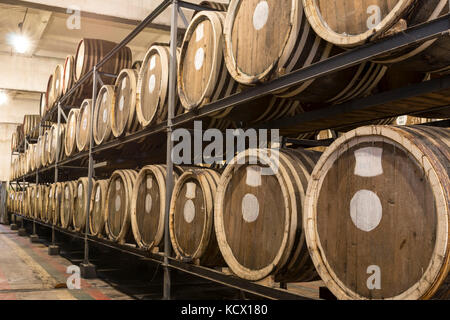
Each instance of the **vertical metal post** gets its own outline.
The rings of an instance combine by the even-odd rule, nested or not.
[[[171,296],[171,283],[169,265],[169,258],[171,254],[171,245],[169,235],[169,225],[170,203],[172,195],[174,182],[173,181],[173,169],[172,152],[173,146],[172,135],[173,127],[172,118],[173,120],[176,101],[177,64],[177,44],[178,22],[178,0],[172,0],[171,30],[170,53],[169,97],[169,105],[167,127],[167,166],[166,189],[165,219],[164,238],[164,273],[163,296],[163,300],[170,300]]]
[[[92,191],[93,185],[92,181],[93,175],[93,162],[92,149],[94,141],[93,140],[93,126],[94,110],[96,101],[97,91],[98,75],[97,68],[98,67],[94,66],[93,73],[93,94],[90,113],[91,113],[90,120],[89,141],[90,139],[89,148],[89,156],[88,179],[88,191],[86,197],[87,204],[86,205],[86,212],[84,246],[84,261],[83,263],[87,266],[89,263],[89,247],[88,242],[89,226],[89,222],[90,202]]]
[[[56,183],[58,183],[58,178],[59,172],[58,168],[60,149],[60,143],[61,143],[60,139],[61,113],[61,106],[60,102],[58,102],[58,106],[57,125],[57,142],[55,160],[55,173],[54,179],[55,187],[54,192],[56,193]],[[55,225],[52,220],[52,245],[55,245]],[[51,196],[55,197],[56,195],[55,193]]]

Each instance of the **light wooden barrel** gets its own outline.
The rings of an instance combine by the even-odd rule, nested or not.
[[[429,0],[425,1],[405,0],[379,0],[368,2],[349,0],[342,1],[314,0],[303,0],[306,16],[317,34],[324,39],[336,45],[347,47],[354,47],[372,40],[376,40],[387,34],[392,34],[434,19],[449,12],[448,0]],[[378,62],[389,63],[396,63],[407,60],[405,68],[413,69],[422,72],[430,72],[450,68],[450,59],[448,52],[450,48],[450,37],[447,35],[440,38],[421,43],[377,59]],[[336,8],[330,11],[329,7]]]
[[[114,107],[115,101],[115,87],[112,85],[105,85],[101,87],[96,100],[96,104],[94,110],[94,126],[93,130],[94,140],[97,145],[99,145],[111,139],[112,135],[111,126],[111,111]]]
[[[253,281],[258,281],[270,276],[276,281],[287,282],[310,281],[317,277],[313,264],[309,257],[302,223],[304,198],[310,175],[320,154],[312,151],[283,149],[279,151],[272,150],[269,157],[267,149],[252,149],[241,153],[232,160],[222,175],[217,191],[215,207],[215,225],[218,244],[225,260],[232,271],[241,278]]]
[[[53,224],[54,212],[54,200],[55,188],[56,184],[55,183],[48,185],[48,189],[45,206],[46,214],[46,218],[45,222],[48,223]]]
[[[78,46],[75,58],[75,62],[74,77],[77,82],[79,80],[108,54],[118,43],[97,39],[82,39]],[[132,55],[131,50],[127,47],[123,47],[97,71],[112,74],[118,74],[123,69],[131,67],[132,59]],[[104,81],[108,84],[112,84],[108,78],[110,77],[105,77]]]
[[[45,93],[47,112],[52,109],[56,100],[54,94],[54,87],[53,74],[51,74],[48,81],[47,86],[46,93]]]
[[[115,102],[111,109],[111,129],[114,136],[119,137],[137,130],[139,125],[136,114],[137,81],[138,77],[138,71],[131,69],[125,69],[120,72],[115,84]]]
[[[29,158],[30,164],[30,171],[32,172],[36,170],[35,154],[37,151],[37,144],[30,144],[30,160]]]
[[[119,170],[114,172],[109,181],[107,194],[105,229],[110,240],[121,243],[124,243],[128,241],[134,241],[131,228],[130,215],[131,217],[131,201],[134,187],[137,175],[137,172],[130,170]]]
[[[17,149],[18,145],[18,140],[17,133],[18,132],[14,131],[11,136],[11,151],[15,151]]]
[[[76,151],[77,146],[76,145],[77,120],[80,112],[80,109],[71,109],[69,113],[67,122],[66,126],[65,139],[64,145],[65,153],[66,157],[69,157],[73,155]]]
[[[67,56],[64,64],[63,85],[63,94],[66,94],[73,86],[75,82],[74,77],[75,58],[71,55],[70,55],[68,56]]]
[[[89,221],[90,233],[94,236],[100,237],[104,234],[105,226],[105,212],[107,196],[108,186],[109,180],[96,180],[93,186],[92,199],[92,210],[89,211],[90,217]]]
[[[177,181],[175,185],[171,202],[169,221],[170,225],[170,236],[173,248],[178,258],[186,258],[191,259],[202,265],[209,266],[218,266],[225,265],[217,243],[214,227],[214,200],[216,195],[217,185],[220,180],[220,176],[217,172],[207,169],[201,170],[191,170],[184,173]]]
[[[61,201],[60,214],[60,223],[63,228],[68,229],[72,226],[73,219],[75,208],[75,204],[77,200],[76,183],[75,181],[64,182],[62,189],[61,195],[62,197]]]
[[[41,185],[40,193],[38,201],[39,205],[40,216],[38,217],[42,220],[40,221],[46,222],[47,220],[48,213],[47,209],[48,199],[48,187],[45,185]]]
[[[73,217],[73,226],[76,232],[85,232],[86,221],[87,199],[89,178],[80,178],[77,182],[75,191],[77,195],[76,197],[74,214]],[[92,210],[93,206],[92,197],[91,198],[91,204],[90,209]],[[95,183],[95,180],[92,181]]]
[[[61,220],[62,209],[63,204],[63,200],[64,194],[63,196],[64,183],[57,182],[59,183],[54,184],[53,195],[51,205],[51,209],[52,214],[51,223],[56,226],[61,224]]]
[[[91,123],[92,101],[91,99],[85,99],[81,105],[77,119],[76,134],[76,140],[77,150],[81,152],[89,149],[90,141]]]
[[[58,129],[58,124],[53,124],[49,132],[49,136],[48,155],[48,163],[51,164],[55,163],[57,157],[59,161],[63,160],[65,152],[64,147],[65,128],[65,124],[60,124]]]
[[[449,214],[450,185],[449,174],[450,146],[450,130],[446,128],[378,126],[366,126],[345,134],[335,141],[323,155],[314,170],[306,196],[304,221],[306,238],[313,262],[322,279],[338,299],[421,299],[449,297],[448,284],[448,274],[450,269]],[[447,287],[443,285],[447,278]]]
[[[144,128],[156,123],[160,123],[167,120],[168,106],[169,67],[170,56],[169,45],[156,44],[151,46],[144,59],[139,74],[137,96],[136,114],[140,125]],[[178,97],[176,101],[175,115],[179,114],[184,111],[180,104]]]
[[[35,158],[35,169],[40,169],[42,166],[42,146],[44,142],[43,141],[43,136],[39,136],[36,146],[34,154]]]
[[[41,150],[41,165],[42,167],[46,167],[49,163],[49,150],[51,146],[50,143],[50,131],[48,130],[46,130],[43,135],[42,137]]]
[[[36,185],[35,194],[35,218],[38,219],[42,220],[43,210],[43,199],[45,198],[45,194],[44,185]]]
[[[38,128],[37,128],[41,120],[41,119],[40,115],[25,115],[24,118],[23,123],[24,131],[24,135],[32,139],[37,139],[39,132]]]
[[[178,92],[181,103],[186,110],[192,110],[210,102],[212,102],[235,93],[238,91],[238,83],[234,81],[227,70],[223,60],[223,25],[225,18],[225,12],[202,11],[195,15],[186,32],[181,50],[178,68]]]
[[[225,48],[224,53],[227,67],[230,73],[235,80],[245,85],[254,85],[258,83],[268,81],[326,59],[342,52],[343,50],[328,43],[315,34],[304,14],[301,1],[281,0],[262,1],[256,0],[232,0],[224,26]],[[276,95],[285,98],[294,98],[306,104],[338,103],[370,93],[378,84],[386,73],[387,67],[368,62],[320,78],[302,83],[281,91]]]
[[[165,220],[166,178],[167,171],[165,166],[157,165],[145,166],[138,174],[134,188],[131,203],[131,224],[134,238],[139,247],[149,250],[163,247],[164,223]],[[174,179],[178,179],[178,174],[174,170]]]
[[[55,102],[59,100],[60,96],[61,98],[63,94],[64,76],[64,65],[58,64],[55,69],[53,76],[53,80],[54,84],[53,83],[54,96]]]

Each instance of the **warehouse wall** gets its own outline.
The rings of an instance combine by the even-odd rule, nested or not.
[[[39,114],[39,100],[29,99],[10,99],[6,104],[0,106],[0,118],[2,122],[0,122],[0,181],[8,181],[9,179],[11,154],[11,135],[16,129],[17,125],[23,122],[24,115],[29,114]]]

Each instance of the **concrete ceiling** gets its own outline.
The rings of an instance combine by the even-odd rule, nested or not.
[[[62,63],[67,55],[75,55],[78,43],[83,37],[102,39],[119,42],[129,34],[141,20],[145,18],[162,0],[148,0],[77,0],[76,4],[81,13],[80,29],[71,29],[67,27],[68,20],[73,14],[67,0],[0,0],[0,89],[28,92],[45,92],[48,77],[58,63]],[[133,60],[141,60],[153,42],[169,42],[170,18],[170,9],[166,9],[164,13],[147,28],[136,37],[129,45],[133,53]],[[31,49],[24,54],[17,54],[8,41],[9,36],[19,31],[18,25],[24,20],[23,33],[31,39],[32,45]],[[189,21],[192,15],[192,11],[184,11]],[[228,3],[228,0],[219,0],[218,2]],[[184,27],[180,18],[179,26]],[[202,0],[195,0],[194,3],[198,3]]]

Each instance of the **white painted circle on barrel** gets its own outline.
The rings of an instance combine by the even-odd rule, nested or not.
[[[407,121],[407,116],[405,115],[406,116],[401,116],[396,119],[397,126],[398,125],[406,125]]]
[[[83,188],[82,184],[79,184],[78,189],[78,197],[82,197],[83,192]]]
[[[105,104],[106,104],[107,100],[107,94],[105,93],[103,94],[102,103]]]
[[[194,220],[195,216],[195,206],[193,201],[191,200],[187,200],[185,203],[184,207],[184,211],[183,213],[185,221],[190,224]]]
[[[247,194],[243,197],[242,204],[242,210],[243,218],[246,222],[251,223],[255,222],[257,219],[259,215],[259,203],[258,199],[255,195],[251,194]]]
[[[117,195],[115,201],[115,209],[117,213],[120,210],[121,206],[121,199],[119,195]]]
[[[204,61],[205,53],[203,48],[199,48],[196,53],[195,56],[195,68],[197,71],[201,69],[203,65]]]
[[[157,56],[153,55],[150,60],[150,71],[151,71],[155,68],[156,64],[156,57]]]
[[[60,83],[59,79],[57,80],[56,81],[56,89],[59,90],[59,87]]]
[[[381,221],[382,217],[382,206],[381,202],[379,198],[374,192],[367,190],[359,190],[353,197],[350,203],[350,212],[351,218],[355,226],[362,231],[369,232],[377,228]]]
[[[152,207],[152,198],[150,194],[147,194],[145,200],[145,212],[148,214],[150,214]]]
[[[95,202],[99,202],[100,200],[100,187],[97,187],[95,198]]]
[[[86,130],[87,126],[87,118],[84,118],[82,124],[83,131],[84,130]]]
[[[103,114],[103,123],[106,123],[107,121],[107,109],[104,109]]]
[[[253,25],[255,29],[255,30],[259,30],[263,28],[266,24],[268,20],[269,14],[269,6],[267,2],[268,1],[262,1],[260,2],[259,2],[254,11],[253,18]]]
[[[124,96],[122,95],[120,100],[119,103],[119,110],[122,111],[123,111],[124,105]]]
[[[124,91],[127,86],[127,78],[124,78],[122,81],[122,91],[123,89]]]
[[[153,93],[155,89],[156,85],[156,78],[154,74],[152,74],[149,80],[149,89],[150,93]]]

